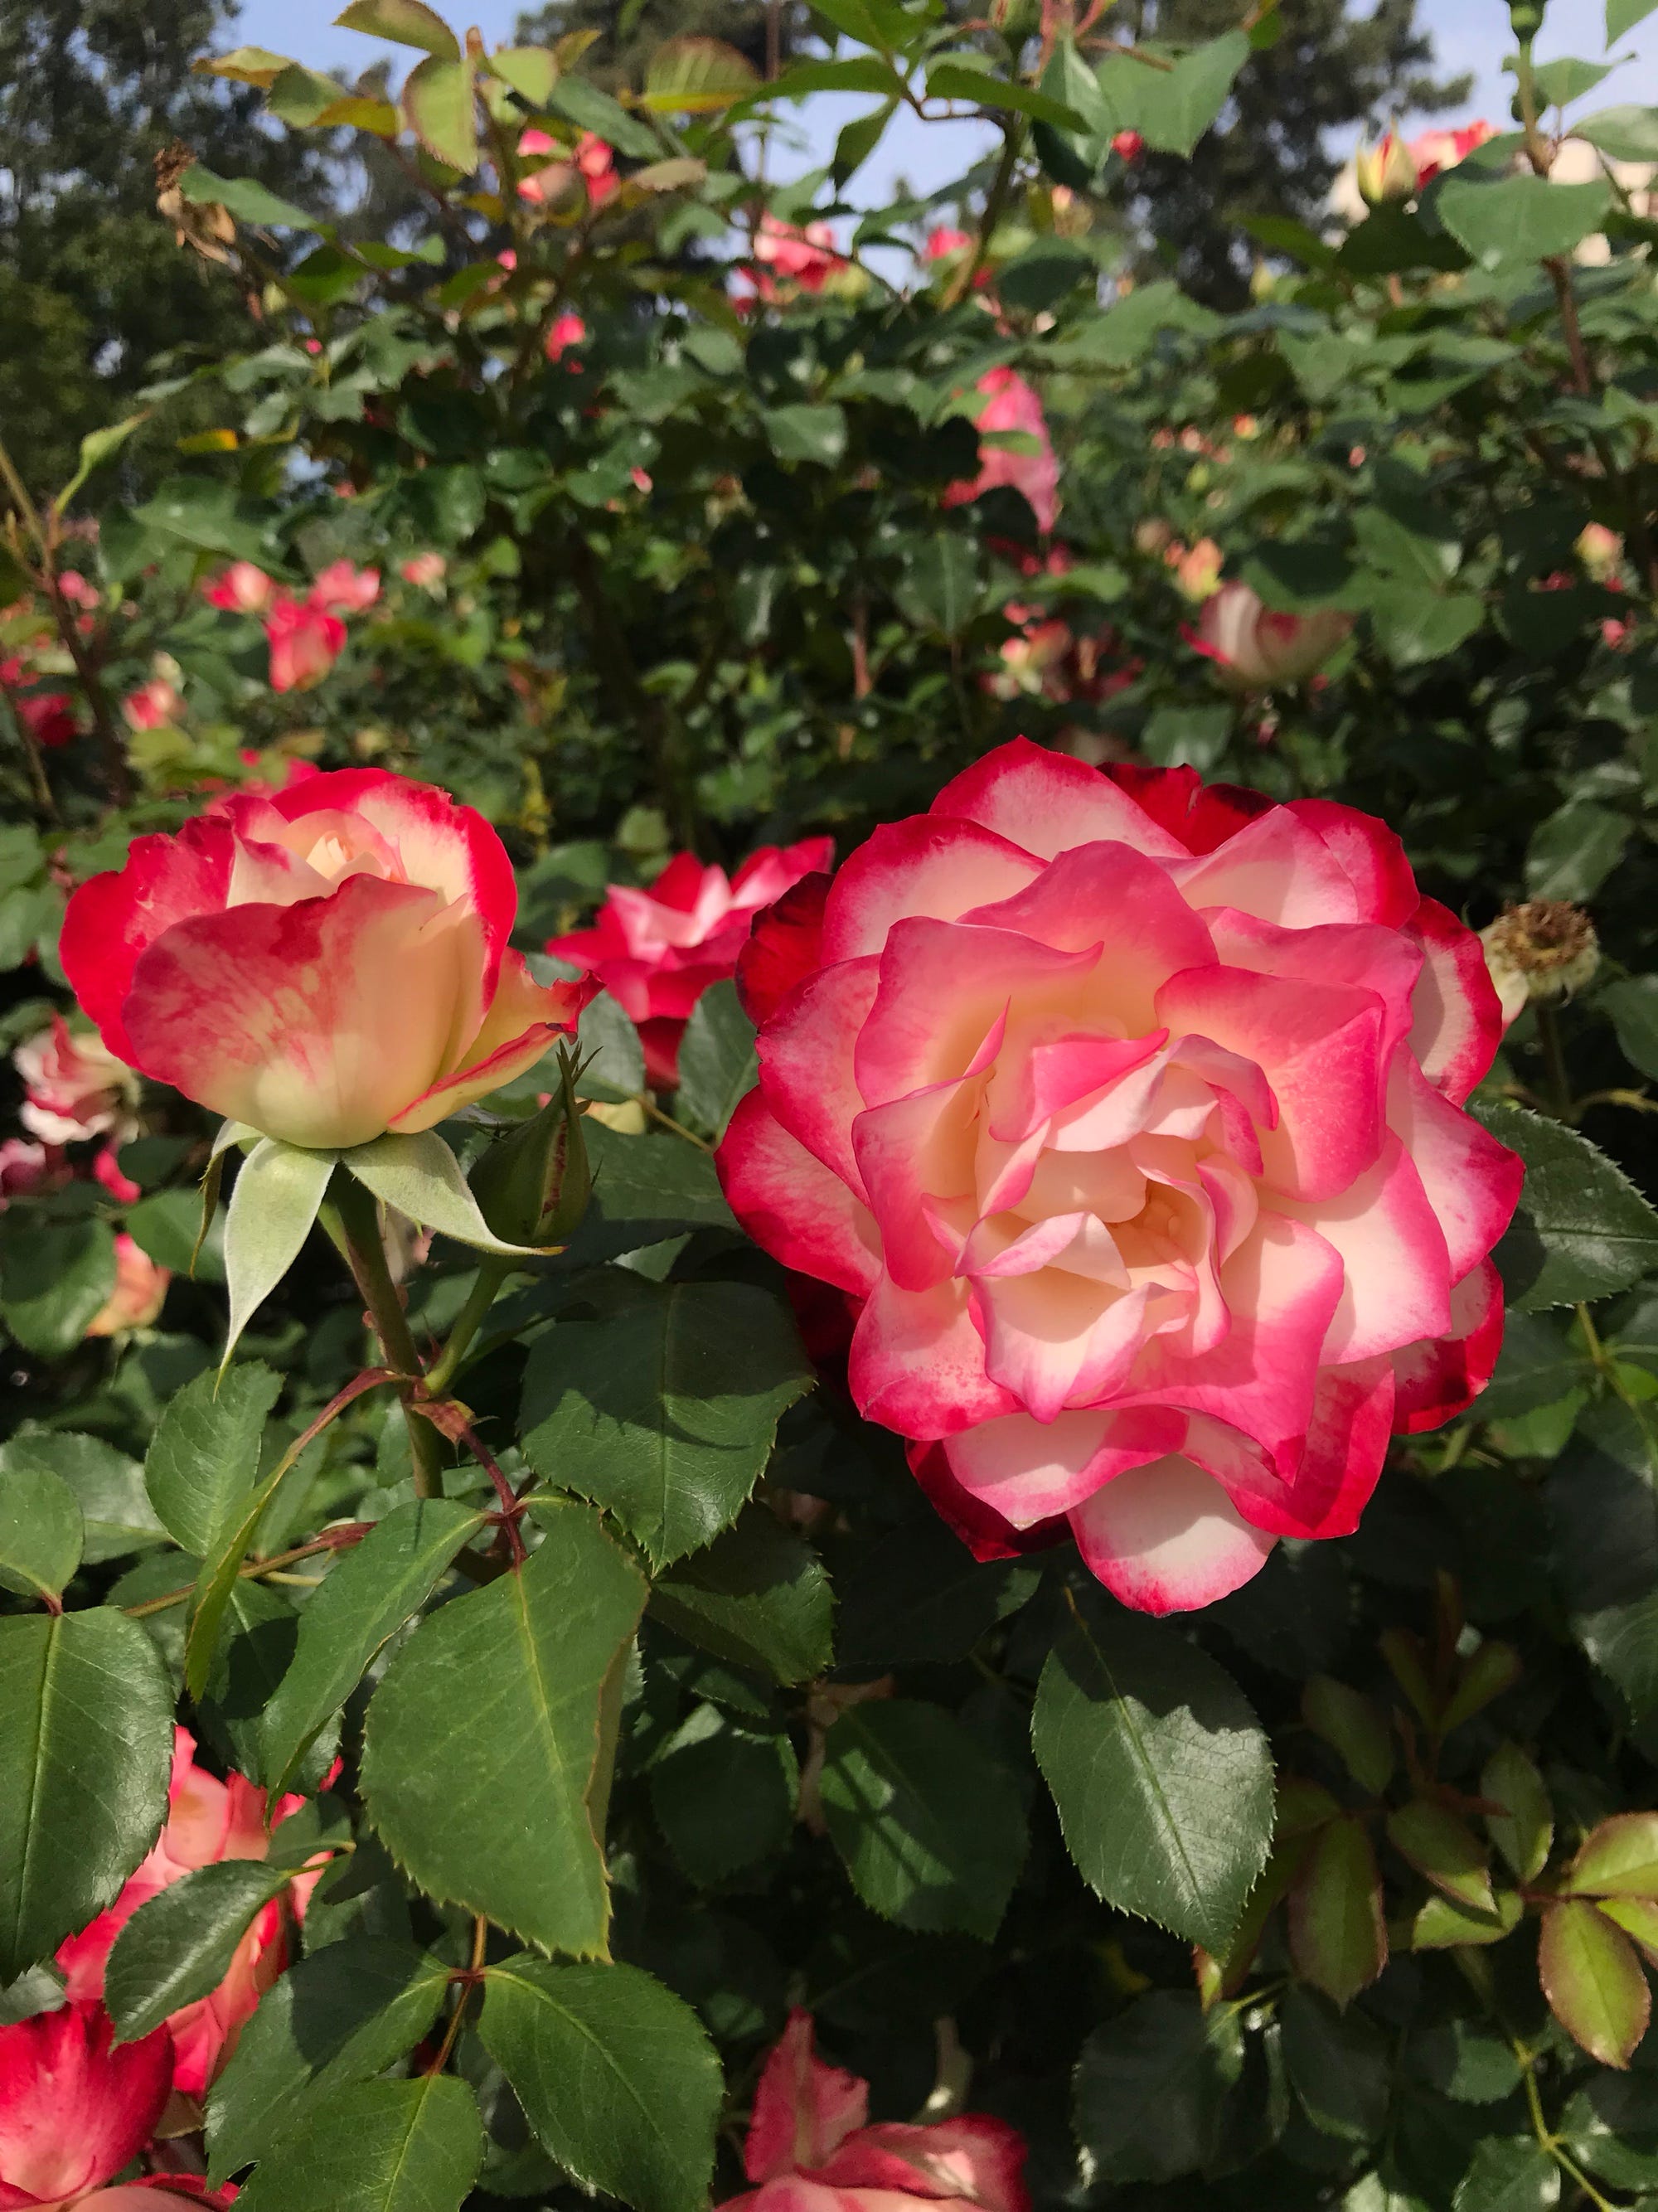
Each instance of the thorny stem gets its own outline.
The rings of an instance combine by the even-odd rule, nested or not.
[[[459,1993],[440,2045],[427,2071],[429,2076],[443,2073],[456,2045],[471,1990],[483,1974],[486,1954],[489,1923],[484,1916],[474,1917],[470,1968],[454,1978],[459,1984]]]
[[[398,1289],[392,1279],[382,1242],[376,1200],[354,1177],[338,1173],[323,1211],[332,1215],[342,1237],[351,1269],[392,1371],[407,1379],[406,1390],[422,1376],[423,1369]],[[414,1491],[419,1498],[441,1495],[441,1461],[434,1430],[412,1409],[406,1395],[404,1404],[410,1444]]]
[[[240,1579],[260,1580],[301,1560],[327,1552],[349,1548],[367,1534],[375,1524],[371,1522],[353,1522],[325,1531],[321,1535],[269,1559],[246,1560],[239,1570]],[[195,1585],[191,1583],[124,1609],[130,1618],[143,1619],[169,1609],[185,1601],[193,1595]]]
[[[488,1475],[496,1492],[501,1509],[498,1520],[507,1545],[513,1565],[520,1565],[527,1556],[518,1523],[523,1507],[501,1467],[482,1442],[466,1418],[465,1410],[453,1400],[434,1402],[418,1394],[409,1401],[410,1413],[418,1413],[439,1431],[471,1454]]]

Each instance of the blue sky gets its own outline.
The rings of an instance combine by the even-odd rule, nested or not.
[[[1433,36],[1442,71],[1447,74],[1471,71],[1477,81],[1466,110],[1443,119],[1458,122],[1484,114],[1500,128],[1506,120],[1513,82],[1500,72],[1501,58],[1510,49],[1506,0],[1421,0],[1419,15]],[[337,29],[331,22],[344,0],[244,0],[236,36],[334,72],[362,68],[388,49],[357,33]],[[878,151],[854,181],[853,198],[879,205],[897,176],[923,191],[961,174],[973,161],[986,135],[972,125],[926,124],[906,113],[895,121]],[[1578,111],[1615,103],[1658,104],[1658,13],[1621,42],[1619,52],[1632,55]],[[1600,0],[1555,0],[1536,46],[1540,59],[1578,52],[1598,59],[1603,42]],[[804,143],[792,158],[795,173],[824,161],[842,122],[871,103],[847,96],[820,95],[801,106]],[[490,46],[510,40],[523,0],[434,0],[439,10],[460,27],[475,22]],[[1289,13],[1297,0],[1281,0]],[[773,173],[789,173],[779,161]]]

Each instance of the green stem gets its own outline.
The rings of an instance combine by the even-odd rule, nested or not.
[[[1545,1064],[1551,1103],[1548,1109],[1552,1116],[1569,1125],[1575,1124],[1576,1111],[1568,1073],[1556,1009],[1546,1001],[1537,1001],[1533,1010]]]
[[[401,1377],[421,1378],[423,1370],[403,1304],[389,1270],[380,1232],[376,1200],[355,1178],[343,1171],[336,1173],[324,1211],[334,1216],[353,1273],[382,1346],[386,1362]],[[436,1431],[404,1402],[404,1413],[410,1439],[414,1489],[419,1498],[441,1495],[441,1456]]]
[[[969,295],[987,258],[993,235],[1001,221],[1015,178],[1025,137],[1023,121],[1007,126],[1000,160],[987,198],[973,253],[947,292],[943,304],[953,307]]]
[[[513,1272],[513,1262],[485,1258],[479,1267],[477,1278],[439,1357],[427,1375],[427,1392],[434,1398],[444,1397],[507,1277]]]

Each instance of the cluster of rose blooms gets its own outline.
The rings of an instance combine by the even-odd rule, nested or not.
[[[261,1998],[288,1964],[291,1933],[303,1921],[321,1869],[301,1872],[254,1917],[218,1987],[136,2041],[118,2043],[103,1999],[106,1964],[119,1931],[141,1905],[197,1869],[225,1860],[267,1858],[275,1832],[305,1801],[288,1795],[268,1808],[264,1793],[234,1771],[221,1782],[197,1762],[193,1738],[177,1729],[167,1820],[157,1842],[109,1909],[59,1948],[55,1963],[64,1996],[59,2008],[0,2027],[0,2212],[167,2212],[183,2204],[226,2209],[239,2194],[234,2185],[210,2191],[182,2144],[200,2122],[202,2104]],[[766,2061],[756,2087],[744,2157],[750,2188],[726,2202],[745,2212],[785,2212],[821,2195],[853,2212],[903,2212],[944,2201],[991,2212],[1029,2212],[1023,2139],[1007,2122],[972,2112],[926,2124],[868,2121],[868,2084],[817,2057],[811,2017],[797,2008]]]
[[[82,729],[71,696],[59,690],[38,688],[54,680],[43,661],[51,660],[63,666],[58,624],[36,597],[28,596],[0,610],[0,628],[10,647],[0,657],[0,690],[21,727],[36,745],[52,750],[71,743]],[[100,595],[81,571],[66,568],[57,574],[56,585],[62,602],[83,636],[92,633]]]
[[[262,617],[270,653],[269,681],[276,692],[309,690],[325,678],[347,645],[345,615],[364,612],[379,599],[381,580],[378,568],[357,569],[349,560],[339,560],[322,570],[303,599],[297,599],[252,562],[239,559],[202,587],[204,599],[220,610]]]

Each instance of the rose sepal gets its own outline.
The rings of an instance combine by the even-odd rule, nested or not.
[[[451,1148],[435,1130],[414,1133],[389,1133],[332,1156],[377,1198],[420,1224],[476,1249],[501,1256],[533,1258],[557,1248],[504,1241],[491,1231]]]
[[[339,1156],[333,1151],[305,1149],[270,1137],[259,1137],[241,1164],[227,1213],[224,1254],[230,1309],[228,1334],[220,1370],[222,1374],[247,1323],[295,1261],[317,1217]],[[240,1124],[226,1122],[216,1144],[215,1167],[231,1142],[246,1133]]]

